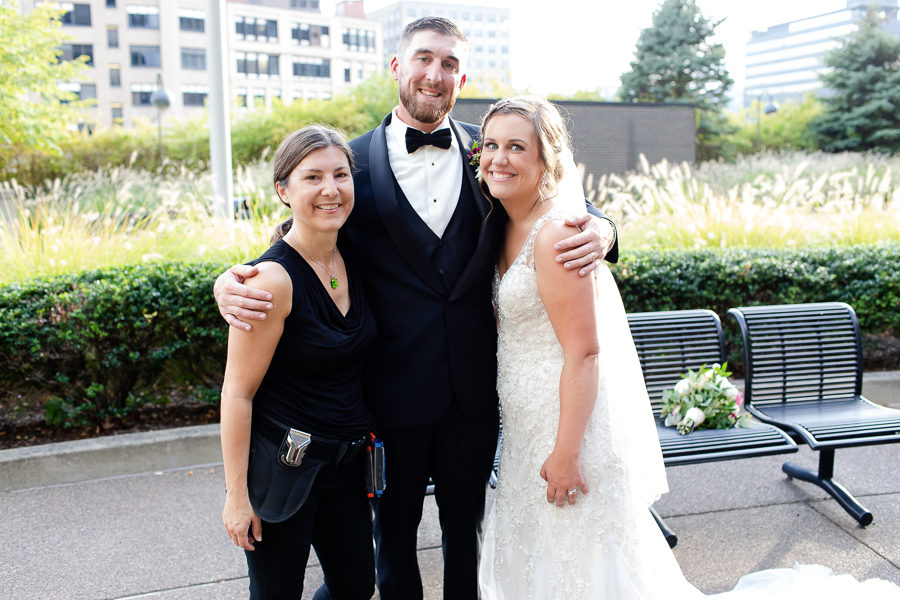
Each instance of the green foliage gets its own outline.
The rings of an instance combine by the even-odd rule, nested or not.
[[[346,93],[329,100],[297,100],[289,104],[276,103],[272,110],[259,109],[234,113],[231,125],[233,162],[237,165],[252,163],[274,151],[284,137],[296,129],[313,122],[323,123],[341,130],[349,137],[355,137],[376,126],[397,102],[397,86],[385,72],[371,78]],[[21,149],[14,160],[0,165],[0,180],[15,179],[24,185],[35,185],[76,172],[110,168],[125,164],[149,171],[160,171],[157,127],[146,121],[138,121],[132,129],[116,128],[101,130],[92,135],[72,134],[59,141],[59,154],[49,154],[40,148]],[[209,137],[208,114],[189,119],[164,121],[163,150],[166,170],[176,172],[183,168],[198,172],[206,171],[209,158]]]
[[[59,154],[59,141],[69,136],[67,126],[78,122],[81,114],[77,111],[87,103],[76,100],[76,95],[59,88],[59,82],[78,80],[84,75],[86,56],[70,61],[60,61],[60,46],[67,37],[62,31],[59,17],[63,12],[49,3],[40,3],[29,14],[22,15],[16,1],[0,3],[0,81],[0,169],[27,147],[51,155]]]
[[[150,265],[118,267],[15,283],[0,287],[0,386],[51,396],[46,408],[48,422],[64,425],[95,423],[111,416],[120,416],[154,396],[159,385],[178,383],[213,402],[224,366],[227,328],[218,314],[211,296],[212,279],[225,268],[222,263],[159,263]],[[613,270],[628,312],[708,307],[723,317],[732,306],[838,300],[848,302],[857,312],[863,335],[900,337],[900,274],[894,266],[900,261],[900,243],[837,248],[788,250],[662,251],[625,252]]]
[[[738,155],[767,151],[816,151],[819,147],[819,141],[812,126],[813,121],[819,117],[823,110],[822,104],[815,94],[810,93],[801,101],[787,101],[779,105],[777,112],[767,115],[761,110],[762,101],[756,100],[751,107],[742,109],[736,114],[730,115],[730,120],[735,130],[726,141],[727,153],[721,157],[730,161]],[[757,149],[757,131],[760,142]]]
[[[170,263],[109,269],[16,283],[0,288],[0,381],[4,386],[25,386],[53,395],[47,406],[47,421],[59,425],[81,425],[124,414],[139,401],[140,391],[150,388],[166,377],[186,384],[209,383],[221,374],[224,362],[227,329],[217,312],[211,296],[212,279],[224,266],[210,263],[196,264]]]
[[[894,266],[900,258],[900,243],[885,243],[848,247],[781,249],[684,250],[624,252],[614,270],[628,312],[698,308],[709,308],[724,318],[728,308],[736,306],[831,301],[847,302],[856,309],[862,331],[872,334],[889,334],[900,338],[900,272]]]
[[[900,259],[900,243],[884,243],[849,247],[810,248],[791,250],[757,249],[644,251],[623,253],[613,272],[619,286],[625,308],[628,312],[705,308],[715,311],[725,325],[729,363],[740,369],[742,362],[737,329],[726,315],[728,308],[738,306],[840,301],[850,304],[856,311],[863,336],[865,368],[897,368],[897,340],[900,336],[900,274],[894,267]]]
[[[839,47],[826,54],[825,64],[832,69],[820,75],[823,85],[832,92],[823,98],[825,111],[814,123],[815,130],[824,140],[823,149],[828,151],[873,150],[896,152],[900,149],[900,50],[900,40],[883,30],[881,20],[875,8],[870,8],[865,18],[860,22],[858,30]]]
[[[732,128],[722,112],[728,101],[727,95],[733,83],[724,64],[725,52],[723,45],[711,41],[719,22],[713,22],[704,17],[694,0],[665,0],[654,14],[652,26],[643,30],[639,38],[630,71],[621,75],[621,86],[618,94],[624,102],[689,102],[697,104],[697,159],[702,160],[719,156],[722,152],[723,137],[731,133]]]

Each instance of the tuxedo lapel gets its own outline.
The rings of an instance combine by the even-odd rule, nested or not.
[[[451,119],[450,124],[459,141],[464,163],[464,180],[471,188],[481,219],[477,245],[456,285],[452,291],[450,299],[453,300],[461,295],[480,277],[486,261],[494,261],[493,250],[495,237],[491,231],[491,223],[487,222],[487,217],[492,207],[480,188],[474,174],[474,167],[470,167],[468,156],[476,139],[463,127]]]
[[[396,193],[395,179],[390,167],[386,136],[386,127],[393,115],[389,114],[371,137],[369,151],[369,170],[373,200],[386,230],[403,257],[422,280],[438,293],[445,294],[446,290],[439,276],[412,232],[405,223]]]

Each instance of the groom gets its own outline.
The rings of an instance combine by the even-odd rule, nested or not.
[[[377,348],[367,367],[364,390],[387,452],[387,490],[374,507],[378,590],[383,600],[410,600],[424,596],[416,556],[417,533],[428,478],[433,479],[441,526],[444,564],[444,599],[478,599],[477,572],[486,486],[492,466],[498,431],[498,405],[496,393],[496,325],[491,302],[491,287],[497,244],[503,237],[504,217],[486,218],[491,211],[503,213],[498,203],[492,207],[480,192],[467,156],[479,129],[447,117],[466,80],[467,39],[452,21],[431,16],[408,24],[390,68],[399,89],[399,103],[379,127],[350,142],[356,161],[354,210],[341,231],[340,247],[350,249],[364,276],[368,301],[380,327]],[[233,325],[248,326],[237,319],[255,319],[267,305],[262,294],[235,281],[253,274],[255,269],[238,265],[219,277],[214,290],[223,316]],[[608,220],[585,218],[599,233],[588,231],[568,239],[567,267],[589,272],[603,255],[615,256],[614,230]]]

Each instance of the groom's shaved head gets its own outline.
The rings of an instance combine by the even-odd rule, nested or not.
[[[448,37],[451,37],[466,45],[468,44],[468,40],[464,33],[460,30],[454,22],[446,18],[429,16],[418,19],[410,23],[404,28],[397,53],[398,56],[403,56],[411,40],[415,34],[421,31],[432,31]]]

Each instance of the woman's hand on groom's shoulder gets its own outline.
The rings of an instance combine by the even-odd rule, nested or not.
[[[214,283],[213,293],[220,313],[229,325],[248,331],[253,328],[247,321],[267,319],[265,311],[272,309],[271,295],[268,291],[246,285],[242,282],[258,273],[257,266],[241,265],[235,265],[220,275]]]

